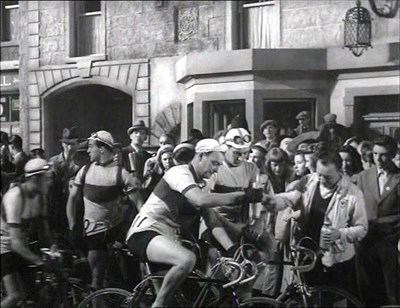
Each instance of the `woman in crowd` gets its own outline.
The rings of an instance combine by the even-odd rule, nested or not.
[[[341,170],[343,174],[348,176],[352,178],[352,182],[356,182],[354,176],[363,170],[363,168],[360,155],[357,152],[353,147],[349,145],[345,145],[339,150],[339,154],[342,160],[342,166]]]
[[[165,172],[174,166],[173,159],[173,153],[174,147],[168,143],[167,145],[161,146],[157,152],[156,161],[149,159],[146,163],[144,170],[144,174],[145,188],[150,192],[152,191],[163,176]]]

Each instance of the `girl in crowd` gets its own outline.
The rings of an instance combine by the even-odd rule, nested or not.
[[[353,182],[354,182],[354,176],[363,170],[363,168],[360,155],[357,152],[353,147],[349,145],[345,145],[339,150],[339,154],[342,160],[342,166],[341,170],[343,174],[348,176],[351,177]]]
[[[150,193],[154,189],[157,184],[161,179],[167,170],[174,166],[173,157],[173,153],[174,147],[168,143],[167,145],[161,146],[157,152],[156,161],[149,159],[146,163],[144,170],[144,175],[145,187]]]

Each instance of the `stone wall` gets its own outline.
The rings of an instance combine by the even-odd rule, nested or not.
[[[355,1],[343,0],[281,0],[281,43],[283,48],[323,48],[343,45],[343,21],[346,11],[355,6]],[[376,15],[372,10],[368,1],[364,0],[361,5],[368,9],[373,19],[372,24],[372,45],[391,42],[398,42],[400,34],[400,26],[399,11],[395,18],[383,18]]]
[[[225,1],[219,1],[105,1],[106,52],[109,60],[117,60],[180,55],[194,51],[203,51],[225,49]],[[66,35],[68,35],[67,26],[69,5],[67,1],[39,1],[40,13],[40,65],[63,64],[68,54],[68,49]],[[162,6],[157,5],[161,2]]]
[[[141,58],[180,55],[193,51],[217,50],[224,48],[225,40],[224,34],[225,10],[225,1],[163,1],[163,6],[157,6],[158,1],[108,1],[107,6],[106,26],[107,32],[107,52],[110,59]]]

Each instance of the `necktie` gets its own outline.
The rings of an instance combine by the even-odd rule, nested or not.
[[[378,179],[380,195],[382,195],[384,191],[385,185],[387,181],[387,176],[385,171],[381,170],[378,175]]]

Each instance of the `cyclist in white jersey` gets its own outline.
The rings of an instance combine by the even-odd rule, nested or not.
[[[170,297],[194,268],[196,261],[195,255],[178,242],[181,224],[182,211],[188,212],[187,207],[192,206],[194,210],[232,204],[236,204],[244,196],[244,192],[236,192],[223,194],[202,192],[201,188],[203,179],[208,178],[217,171],[223,160],[223,155],[217,141],[213,139],[203,139],[197,143],[195,156],[191,163],[187,165],[176,166],[167,171],[143,206],[132,224],[127,236],[128,245],[138,256],[147,261],[165,264],[172,266],[166,275],[152,307],[162,307],[166,305]]]

